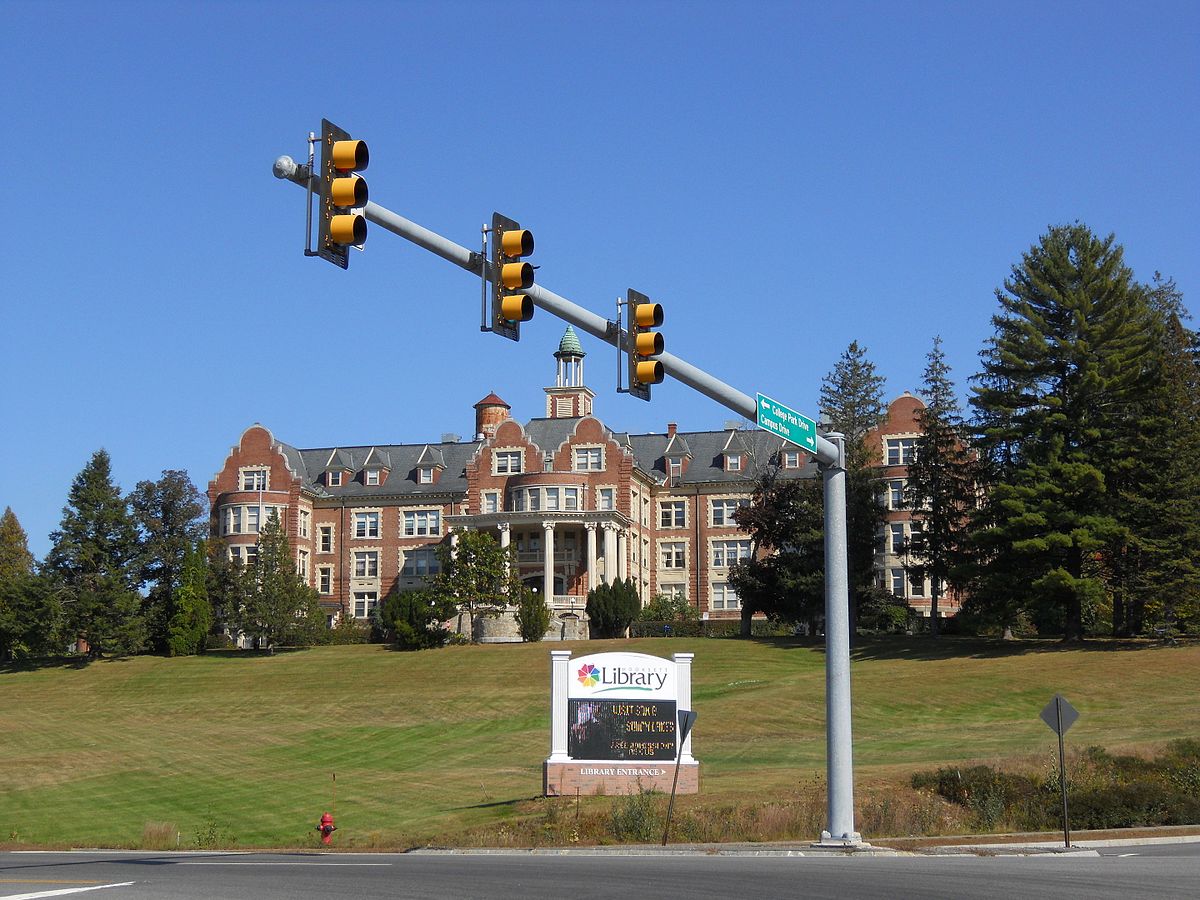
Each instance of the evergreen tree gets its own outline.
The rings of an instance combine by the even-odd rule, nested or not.
[[[212,610],[208,599],[206,583],[207,573],[205,543],[201,541],[184,552],[178,586],[173,593],[172,614],[166,628],[167,652],[172,656],[191,655],[204,652],[207,636],[212,624]]]
[[[741,602],[741,635],[750,637],[752,616],[759,612],[774,621],[808,622],[813,633],[824,606],[824,534],[822,489],[819,481],[784,478],[776,467],[767,470],[759,477],[750,504],[735,510],[734,519],[741,529],[750,535],[752,552],[749,559],[738,562],[729,572],[729,580]]]
[[[285,528],[273,511],[260,533],[254,560],[245,567],[242,579],[245,595],[240,617],[241,630],[273,652],[276,647],[287,645],[298,646],[311,644],[321,633],[325,626],[316,590],[308,586],[297,573],[295,560]]]
[[[143,611],[151,646],[160,652],[169,650],[169,625],[176,613],[175,593],[179,588],[185,557],[198,541],[202,541],[207,533],[206,504],[186,473],[180,470],[164,470],[158,481],[140,481],[128,498],[133,518],[140,532],[139,577],[148,588],[143,601]]]
[[[1119,485],[1117,513],[1126,530],[1125,538],[1105,554],[1112,595],[1112,631],[1117,636],[1136,635],[1152,627],[1200,628],[1200,371],[1197,334],[1182,324],[1188,315],[1176,285],[1156,273],[1153,285],[1143,287],[1152,309],[1161,323],[1158,376],[1140,400],[1135,445]]]
[[[1156,325],[1112,235],[1100,240],[1083,224],[1051,228],[1025,255],[996,294],[1002,312],[992,318],[995,332],[982,354],[983,366],[972,402],[979,414],[978,446],[988,467],[989,492],[973,523],[975,560],[971,605],[1007,620],[1023,612],[1033,616],[1040,630],[1059,629],[1067,640],[1080,640],[1107,597],[1096,555],[1123,539],[1124,529],[1115,512],[1116,498],[1108,487],[1132,452],[1138,399],[1153,371]]]
[[[516,598],[521,587],[517,574],[515,547],[502,548],[489,532],[468,530],[457,533],[457,542],[440,544],[436,550],[441,570],[431,579],[430,587],[443,598],[454,603],[468,614],[471,637],[475,639],[475,617],[495,617],[504,610],[512,598]]]
[[[966,542],[968,510],[975,504],[975,471],[965,445],[966,431],[939,337],[935,337],[923,378],[924,407],[917,416],[921,432],[915,443],[913,459],[907,469],[904,503],[911,510],[912,530],[908,549],[913,562],[907,568],[911,577],[931,580],[931,634],[936,637],[939,630],[939,603],[944,587],[961,564]]]
[[[853,341],[823,381],[820,392],[820,409],[834,430],[845,435],[847,544],[852,623],[856,620],[857,598],[870,592],[874,582],[874,565],[877,537],[885,523],[885,510],[881,501],[882,483],[876,478],[873,467],[879,463],[879,447],[868,446],[867,435],[884,421],[886,410],[883,397],[884,379],[866,355],[866,349]]]
[[[125,654],[137,652],[144,644],[144,626],[140,611],[140,598],[136,590],[138,579],[135,563],[138,547],[136,532],[123,499],[111,476],[111,459],[105,450],[99,450],[74,480],[59,529],[51,534],[52,546],[46,558],[45,567],[62,585],[67,627],[71,638],[86,640],[89,657],[96,658],[104,653]]]
[[[205,542],[206,568],[206,593],[212,613],[213,622],[211,633],[222,633],[228,628],[236,629],[246,602],[244,568],[240,561],[232,559],[229,554],[228,544],[222,538],[213,538]]]
[[[609,583],[603,583],[589,591],[586,608],[589,621],[589,630],[592,638],[615,638],[623,636],[640,611],[641,603],[637,588],[632,579],[617,579]]]
[[[62,591],[49,574],[36,574],[26,570],[0,579],[0,661],[11,658],[61,652],[65,643],[62,632]]]
[[[524,642],[540,642],[545,636],[551,622],[551,611],[542,597],[523,585],[519,593],[516,605],[515,617],[519,634]]]
[[[28,548],[27,535],[10,506],[6,508],[0,519],[0,582],[21,576],[28,575],[33,571],[34,559]]]
[[[422,649],[444,646],[451,632],[443,623],[455,615],[455,606],[433,590],[400,591],[394,589],[387,597],[379,610],[379,620],[386,639],[405,649]]]

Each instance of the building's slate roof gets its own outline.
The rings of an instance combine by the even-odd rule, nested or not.
[[[480,446],[480,441],[432,444],[378,445],[355,447],[296,449],[280,442],[279,447],[294,469],[304,480],[306,490],[321,498],[367,498],[373,496],[463,494],[467,489],[465,467]],[[390,474],[383,485],[365,485],[356,478],[373,452],[372,461],[374,465],[385,459],[390,460]],[[320,482],[333,452],[354,475],[341,486],[326,486]],[[412,475],[423,455],[427,460],[440,460],[445,467],[436,484],[418,484]]]

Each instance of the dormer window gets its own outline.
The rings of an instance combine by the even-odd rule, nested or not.
[[[725,469],[729,472],[737,472],[742,471],[743,459],[741,454],[727,454]]]
[[[783,468],[788,469],[795,469],[800,467],[800,452],[796,450],[784,450],[782,453],[782,460]]]
[[[679,479],[682,475],[682,458],[673,458],[668,461],[668,474],[671,479]]]
[[[327,473],[327,486],[342,486],[342,471],[331,471]]]
[[[418,469],[418,484],[434,484],[434,467],[430,466],[423,466]]]
[[[380,470],[376,469],[367,469],[365,473],[364,483],[367,485],[376,486],[380,484]]]

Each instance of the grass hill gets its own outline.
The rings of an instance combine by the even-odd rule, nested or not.
[[[47,846],[140,846],[155,829],[178,830],[181,845],[308,846],[321,813],[334,808],[342,846],[403,847],[431,840],[477,840],[538,811],[542,761],[549,752],[549,651],[565,645],[466,646],[405,654],[377,646],[326,647],[269,656],[231,653],[176,659],[147,657],[0,669],[0,843]],[[917,770],[971,760],[1025,759],[1049,764],[1057,742],[1037,715],[1055,692],[1063,693],[1082,714],[1067,738],[1073,748],[1149,749],[1171,739],[1200,737],[1200,645],[1162,646],[1099,642],[1074,650],[1049,642],[1001,643],[950,639],[866,640],[853,653],[855,761],[860,806]],[[698,712],[693,751],[701,763],[701,794],[681,801],[681,810],[702,818],[757,799],[795,795],[824,773],[824,657],[820,646],[800,640],[646,639],[565,644],[577,654],[623,649],[670,657],[671,652],[695,651],[693,705]]]

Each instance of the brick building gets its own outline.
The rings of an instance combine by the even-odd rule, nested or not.
[[[671,422],[661,434],[614,432],[591,414],[595,395],[584,382],[584,353],[573,329],[568,326],[555,355],[555,384],[545,388],[545,416],[522,424],[510,417],[510,406],[493,392],[475,404],[472,440],[446,435],[439,442],[299,449],[278,440],[261,424],[247,428],[208,487],[212,534],[224,540],[232,557],[246,561],[253,555],[260,525],[275,511],[287,527],[300,573],[318,592],[330,623],[341,613],[364,619],[390,591],[418,589],[439,566],[434,549],[459,529],[488,530],[503,547],[515,544],[520,578],[547,599],[554,613],[552,632],[564,637],[587,636],[581,621],[589,588],[615,578],[633,578],[645,600],[658,593],[685,597],[706,618],[739,618],[741,604],[727,580],[730,565],[750,555],[750,539],[732,522],[735,509],[749,501],[757,475],[768,466],[780,466],[785,477],[816,477],[816,467],[802,450],[758,429],[682,432]],[[893,446],[910,448],[918,399],[906,395],[891,404],[888,421],[877,433],[889,491],[903,479],[903,458],[892,465]],[[885,585],[902,591],[918,607],[924,595],[894,577],[897,561],[891,532],[878,559]],[[907,514],[896,509],[889,524],[907,534]]]

